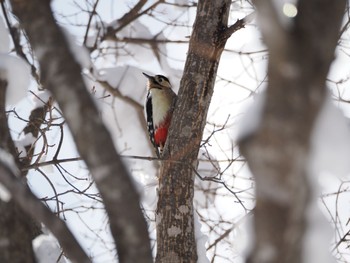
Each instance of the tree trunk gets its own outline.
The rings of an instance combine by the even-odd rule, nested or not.
[[[28,263],[35,262],[34,255],[32,248],[32,241],[33,237],[31,225],[32,219],[19,208],[18,204],[11,200],[7,202],[0,199],[0,262],[11,262],[15,263],[28,262]],[[5,109],[5,99],[6,95],[7,81],[0,79],[0,149],[9,153],[15,156],[15,148],[9,130]]]
[[[207,114],[213,91],[219,60],[227,38],[222,36],[227,26],[229,10],[231,1],[227,0],[214,1],[202,0],[198,2],[196,19],[193,27],[193,31],[190,41],[188,54],[178,96],[178,99],[168,138],[167,144],[165,148],[159,181],[159,197],[156,216],[157,230],[157,250],[156,263],[184,262],[188,263],[197,261],[197,256],[194,232],[193,210],[194,180],[194,171],[197,167],[196,161],[206,121]]]
[[[11,200],[7,202],[0,200],[0,211],[1,215],[0,220],[0,262],[7,262],[20,263],[24,262],[28,263],[35,262],[34,255],[32,247],[32,229],[30,224],[31,220],[28,215],[23,212],[24,211],[19,208],[18,204]]]
[[[329,68],[333,59],[339,31],[345,6],[345,1],[321,0],[299,0],[298,5],[298,14],[288,27],[282,23],[272,0],[255,1],[258,11],[263,37],[270,53],[268,69],[268,77],[269,81],[259,126],[256,131],[242,138],[240,145],[241,152],[246,158],[250,168],[256,179],[256,202],[254,224],[255,233],[254,246],[247,260],[250,263],[279,263],[284,262],[293,263],[302,262],[303,249],[302,247],[305,230],[307,228],[305,212],[309,202],[311,187],[307,178],[310,138],[315,120],[325,99],[326,92],[325,83]]]
[[[61,30],[56,24],[50,6],[50,1],[34,0],[11,0],[13,11],[19,19],[28,36],[29,40],[40,65],[42,84],[52,92],[54,98],[58,103],[64,115],[80,154],[89,169],[103,200],[110,222],[111,232],[116,243],[120,263],[125,262],[131,263],[138,262],[152,262],[152,257],[146,223],[139,205],[139,197],[132,181],[123,163],[117,153],[110,135],[101,118],[96,106],[85,85],[81,76],[81,69],[73,55]]]

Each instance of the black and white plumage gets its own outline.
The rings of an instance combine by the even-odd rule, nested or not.
[[[175,93],[172,89],[169,79],[164,76],[160,75],[151,76],[145,73],[142,73],[148,78],[147,85],[148,90],[145,107],[147,124],[150,139],[155,149],[158,158],[160,158],[162,151],[166,141],[169,126],[170,126],[172,115],[176,101],[177,97]]]

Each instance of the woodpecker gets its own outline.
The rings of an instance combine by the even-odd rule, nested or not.
[[[159,159],[160,157],[167,138],[168,131],[171,121],[172,115],[177,98],[177,96],[172,89],[169,79],[163,75],[159,75],[151,76],[145,73],[142,74],[147,77],[147,88],[148,92],[147,94],[145,106],[147,125],[148,130],[151,141],[155,149],[156,154]]]

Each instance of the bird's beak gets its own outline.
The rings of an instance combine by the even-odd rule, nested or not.
[[[147,74],[143,72],[142,73],[143,75],[150,80],[153,80],[154,78],[154,77]]]
[[[153,76],[151,76],[143,72],[142,73],[148,80],[148,90],[154,89],[154,88],[162,90],[161,89],[163,88],[159,87],[159,85],[152,85],[156,83],[155,77]]]

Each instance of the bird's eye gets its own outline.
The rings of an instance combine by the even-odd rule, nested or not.
[[[163,79],[161,78],[158,79],[159,83],[162,83]]]

